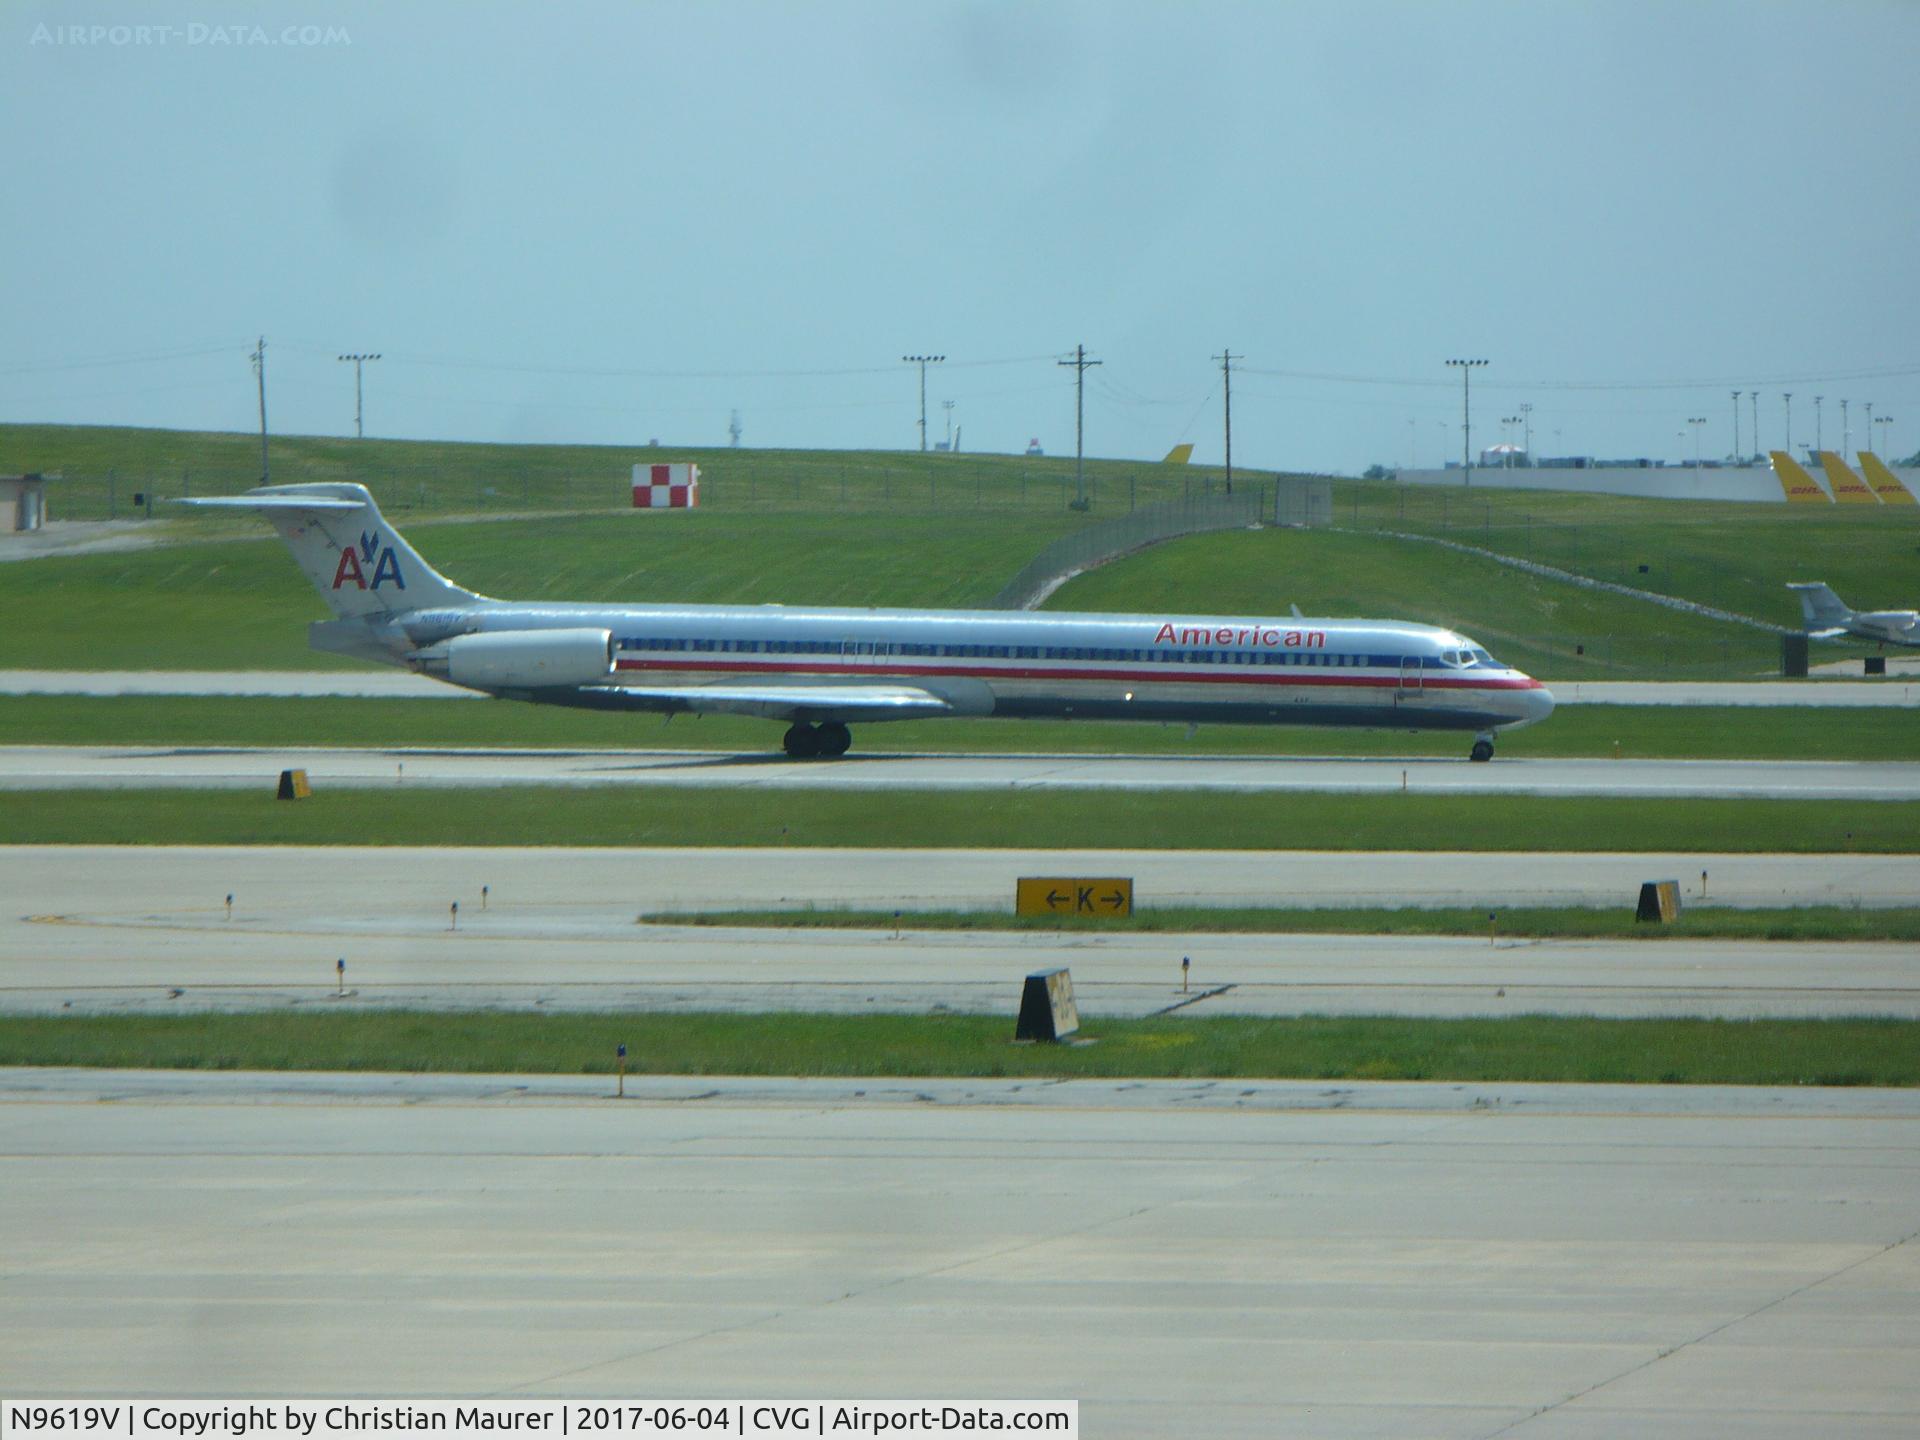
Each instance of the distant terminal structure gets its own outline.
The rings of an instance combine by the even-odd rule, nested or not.
[[[46,519],[46,477],[37,473],[0,477],[0,534],[39,530]]]
[[[1792,499],[1831,501],[1837,493],[1845,500],[1901,504],[1900,492],[1920,493],[1920,467],[1890,466],[1863,451],[1859,479],[1832,479],[1836,474],[1849,477],[1854,473],[1834,456],[1809,457],[1820,475],[1828,477],[1829,490],[1784,454],[1760,463],[1705,460],[1698,464],[1647,458],[1606,459],[1582,456],[1538,457],[1502,450],[1495,460],[1495,447],[1483,452],[1484,462],[1468,470],[1455,461],[1437,469],[1399,469],[1394,475],[1400,484],[1455,489],[1538,490],[1692,500],[1785,503]],[[1806,493],[1793,495],[1794,486]]]

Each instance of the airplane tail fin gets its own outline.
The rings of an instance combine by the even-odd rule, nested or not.
[[[1781,482],[1787,501],[1799,503],[1831,503],[1831,499],[1815,480],[1784,451],[1772,451],[1770,454],[1776,476]]]
[[[1879,502],[1878,497],[1843,463],[1838,455],[1832,452],[1820,451],[1819,458],[1836,502],[1841,503],[1873,504]]]
[[[1164,464],[1182,465],[1189,464],[1194,447],[1193,443],[1182,443],[1174,446],[1163,459]]]
[[[1799,595],[1806,630],[1811,634],[1838,634],[1853,617],[1853,613],[1825,583],[1792,583],[1787,586]]]
[[[310,483],[261,487],[241,495],[178,501],[199,508],[252,509],[262,514],[281,535],[298,564],[338,618],[372,620],[432,606],[469,604],[483,598],[452,583],[433,569],[383,517],[367,488],[353,483]]]
[[[1870,452],[1858,452],[1858,457],[1867,481],[1885,504],[1914,505],[1918,503],[1912,493],[1894,473],[1875,455]]]

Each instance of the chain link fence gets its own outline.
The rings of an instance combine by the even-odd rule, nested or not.
[[[1089,525],[1050,544],[989,602],[992,609],[1033,609],[1070,576],[1158,542],[1189,534],[1244,528],[1267,524],[1321,528],[1331,524],[1331,482],[1323,477],[1286,477],[1250,486],[1233,495],[1202,495],[1140,507],[1122,519]]]

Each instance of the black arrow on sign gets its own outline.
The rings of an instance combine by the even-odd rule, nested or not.
[[[1110,908],[1117,909],[1121,908],[1125,900],[1124,894],[1116,890],[1110,894],[1100,897]]]
[[[1060,894],[1056,891],[1050,890],[1045,898],[1049,908],[1057,908],[1069,898]]]

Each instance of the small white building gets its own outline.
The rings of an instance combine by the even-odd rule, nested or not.
[[[0,533],[39,530],[46,518],[45,478],[38,473],[15,476],[0,476]]]

